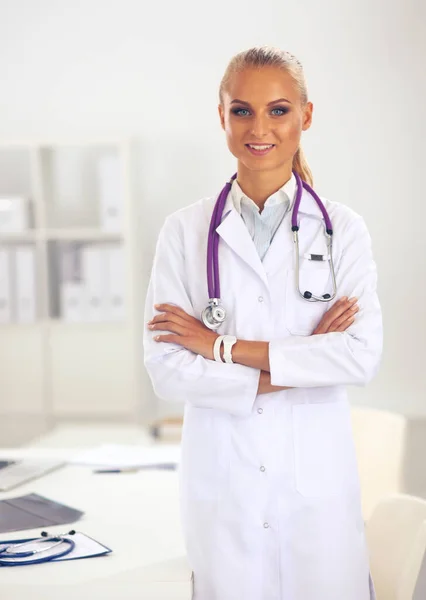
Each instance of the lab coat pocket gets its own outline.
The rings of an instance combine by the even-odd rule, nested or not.
[[[285,324],[289,332],[295,335],[305,335],[310,336],[318,325],[322,317],[329,307],[329,303],[325,302],[311,302],[301,297],[296,286],[296,274],[295,269],[287,270],[286,285]],[[332,292],[330,273],[328,263],[319,263],[313,264],[313,262],[302,260],[299,272],[299,284],[301,293],[308,291],[318,296]]]
[[[357,465],[350,416],[350,410],[347,401],[338,401],[299,404],[292,407],[294,446],[295,474],[295,483],[297,491],[305,497],[326,497],[338,495],[347,492],[352,492],[359,488]]]

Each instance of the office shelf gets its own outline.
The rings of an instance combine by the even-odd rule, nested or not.
[[[36,241],[37,237],[37,231],[26,231],[28,232],[16,233],[0,233],[0,245],[23,243],[32,243]]]
[[[50,424],[63,417],[82,418],[89,415],[109,418],[125,414],[129,419],[136,418],[141,400],[141,345],[143,322],[141,288],[142,270],[136,266],[140,252],[137,233],[131,174],[131,143],[127,140],[54,140],[34,142],[14,141],[0,145],[0,195],[22,195],[29,199],[32,217],[31,228],[21,233],[0,233],[0,247],[14,252],[16,247],[30,245],[35,251],[36,313],[34,321],[0,323],[0,414],[12,416],[38,415]],[[61,281],[56,259],[62,247],[71,244],[81,247],[120,247],[124,258],[124,313],[121,319],[111,320],[67,322],[63,318],[63,312],[58,300]],[[120,195],[122,202],[121,227],[116,230],[106,230],[102,218],[102,207],[97,178],[98,160],[108,156],[116,157],[119,165]]]
[[[51,229],[41,230],[38,234],[38,239],[42,239],[56,241],[88,241],[111,242],[121,242],[124,240],[122,232],[110,232],[104,231],[94,228],[65,228],[61,229]]]

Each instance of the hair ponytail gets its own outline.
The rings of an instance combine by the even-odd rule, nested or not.
[[[307,183],[313,188],[313,178],[312,173],[309,167],[303,151],[300,146],[293,158],[293,169],[297,172],[301,179]]]

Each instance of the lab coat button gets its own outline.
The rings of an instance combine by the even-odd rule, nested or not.
[[[266,522],[265,521],[264,525],[263,525],[265,529],[269,528],[269,524]]]
[[[260,415],[261,414],[263,413],[263,408],[258,408],[257,411]]]
[[[264,298],[261,296],[259,296],[258,299],[259,302],[263,302]]]
[[[264,466],[261,466],[260,469],[260,471],[265,472],[265,470],[266,470]]]

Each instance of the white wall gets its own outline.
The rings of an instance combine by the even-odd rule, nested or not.
[[[421,180],[424,171],[426,122],[423,105],[426,89],[424,62],[426,9],[423,0],[351,0],[244,1],[189,2],[121,0],[0,0],[0,139],[49,140],[130,135],[138,140],[138,188],[141,210],[140,224],[147,260],[143,269],[148,273],[157,233],[165,215],[206,195],[216,193],[236,167],[227,149],[217,116],[217,88],[226,63],[234,53],[255,44],[274,44],[290,50],[304,62],[311,98],[315,105],[314,126],[305,134],[304,145],[320,194],[347,204],[365,217],[371,232],[380,277],[379,288],[385,323],[385,349],[381,373],[367,389],[351,389],[352,401],[397,410],[409,415],[426,416],[425,349],[426,322],[425,239],[426,198]]]

